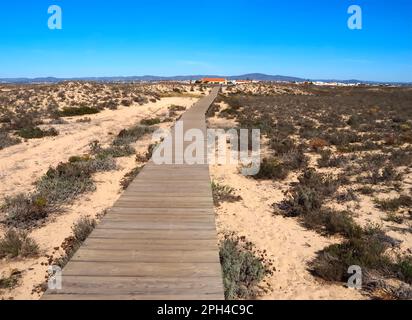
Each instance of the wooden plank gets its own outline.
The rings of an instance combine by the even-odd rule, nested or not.
[[[162,230],[168,230],[173,229],[177,232],[180,232],[182,230],[192,229],[193,230],[216,230],[214,225],[204,223],[188,222],[184,222],[176,221],[172,223],[166,224],[161,224],[153,222],[142,222],[136,223],[124,221],[117,222],[115,221],[105,222],[104,220],[101,224],[101,228],[111,229],[109,228],[117,229],[142,230],[146,229],[151,230],[149,229]]]
[[[205,263],[219,263],[215,247],[214,250],[204,250],[203,248],[200,250],[170,250],[169,248],[161,250],[157,250],[155,255],[149,248],[144,250],[132,249],[120,249],[114,250],[102,249],[98,247],[100,249],[91,249],[84,247],[75,254],[71,261],[76,261],[107,262],[142,262],[147,263],[151,262],[162,263],[188,263],[192,262]]]
[[[44,300],[159,300],[204,300],[208,299],[219,300],[224,298],[222,277],[218,251],[209,168],[206,162],[199,165],[178,164],[168,165],[157,165],[151,160],[106,215],[63,270],[63,290],[48,290],[43,297]],[[183,132],[195,128],[206,134],[205,118],[204,114],[217,95],[215,89],[211,95],[203,99],[183,115]],[[192,142],[179,142],[173,141],[171,145],[177,159],[184,154],[178,148],[190,146]],[[202,156],[202,160],[206,160],[206,156]],[[171,134],[175,134],[174,128]]]
[[[203,214],[208,215],[213,215],[213,208],[169,208],[171,207],[163,208],[137,208],[129,207],[131,208],[119,207],[114,207],[110,209],[109,208],[107,216],[105,217],[109,217],[109,213],[128,214],[144,214],[157,215],[155,214],[165,215],[163,214],[175,215],[192,214],[199,215]]]
[[[99,295],[103,293],[105,295],[124,295],[128,294],[135,295],[176,295],[189,294],[196,295],[200,292],[207,294],[216,294],[220,292],[220,283],[221,279],[219,277],[197,278],[145,278],[123,277],[80,277],[66,276],[63,280],[62,286],[65,294]],[[61,291],[53,289],[52,294],[59,294]]]
[[[184,201],[187,203],[210,203],[210,195],[208,196],[195,196],[189,197],[181,195],[182,196],[176,196],[176,195],[172,197],[167,194],[166,196],[166,194],[162,197],[161,201],[164,202],[171,202],[175,203],[180,201]],[[150,195],[141,195],[131,196],[128,194],[126,194],[120,198],[121,202],[133,202],[135,203],[151,201],[159,201],[158,197],[153,197]]]
[[[94,295],[80,294],[47,294],[43,296],[42,300],[65,301],[75,300],[90,301],[99,300],[103,301],[124,300],[137,300],[141,301],[148,300],[183,301],[194,300],[204,301],[209,300],[223,300],[221,292],[214,293],[210,294],[201,292],[196,294],[175,294],[173,293],[161,295],[151,294],[131,294],[117,295],[119,294],[106,295],[103,293]]]
[[[185,240],[189,239],[194,240],[216,240],[216,232],[212,228],[207,230],[192,230],[188,229],[177,232],[174,230],[158,230],[154,229],[148,230],[140,230],[137,232],[133,229],[112,229],[98,228],[91,234],[90,238],[122,239],[147,239],[170,240]]]
[[[132,202],[122,201],[121,199],[116,203],[117,207],[124,208],[206,208],[204,209],[210,208],[210,204],[209,202],[197,203],[187,203],[183,201],[169,202],[166,203],[164,202],[154,200],[144,201],[140,201]]]
[[[105,263],[87,262],[80,262],[72,261],[65,267],[64,276],[106,276],[129,277],[166,277],[173,275],[176,277],[215,277],[221,273],[221,266],[217,263],[156,263],[116,262]]]
[[[177,240],[142,239],[115,239],[93,238],[88,238],[85,242],[83,247],[92,249],[123,250],[137,250],[139,251],[156,250],[164,251],[166,249],[178,251],[190,251],[203,250],[208,251],[217,249],[217,244],[216,240],[195,240],[191,239]]]
[[[133,222],[137,223],[141,222],[145,222],[166,223],[166,224],[175,223],[176,221],[188,223],[201,223],[214,224],[214,218],[209,215],[196,214],[176,215],[157,215],[129,214],[131,215],[123,214],[110,214],[104,221],[121,222]]]

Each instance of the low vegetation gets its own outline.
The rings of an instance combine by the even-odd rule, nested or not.
[[[71,157],[67,163],[61,163],[55,168],[50,168],[44,176],[37,182],[36,187],[37,192],[45,199],[48,204],[61,204],[72,200],[81,194],[88,192],[93,191],[95,187],[92,177],[95,172],[110,171],[116,169],[116,164],[112,158],[99,156],[93,157],[86,156],[84,157]]]
[[[62,247],[65,253],[62,257],[53,262],[54,265],[57,265],[62,268],[66,265],[78,250],[95,228],[97,224],[95,220],[88,217],[81,217],[72,227],[73,235],[66,239],[63,244]]]
[[[16,195],[12,197],[6,197],[4,203],[0,209],[6,213],[6,219],[5,221],[6,225],[14,227],[24,228],[37,225],[51,213],[56,209],[52,206],[48,205],[47,199],[37,194],[25,194],[21,193]]]
[[[387,236],[379,227],[374,226],[370,226],[363,229],[360,235],[350,237],[341,244],[331,245],[320,252],[317,257],[311,264],[311,270],[313,274],[326,280],[333,281],[346,282],[349,276],[347,272],[349,267],[355,265],[360,266],[366,275],[378,275],[379,279],[392,278],[396,278],[411,285],[412,256],[401,257],[394,261],[387,253],[387,249],[396,245],[396,241]],[[405,286],[402,285],[397,288],[392,287],[393,298],[401,298],[396,292],[403,291],[403,295],[407,294],[409,300],[412,296],[412,286],[405,292]],[[374,285],[372,291],[378,291],[388,287],[387,282],[380,280],[380,286]],[[367,276],[365,280],[364,288],[368,288],[370,280]],[[371,292],[372,295],[377,293]]]
[[[53,128],[47,130],[43,130],[37,127],[31,127],[27,128],[24,128],[17,131],[17,135],[25,139],[39,139],[50,136],[58,136],[59,134],[57,130]]]
[[[173,105],[168,108],[169,113],[169,117],[173,117],[177,116],[179,112],[181,112],[186,111],[186,107],[183,106]]]
[[[6,213],[6,224],[13,227],[26,228],[38,226],[52,213],[60,211],[60,207],[64,204],[73,200],[83,193],[93,191],[95,187],[92,175],[97,172],[114,170],[116,165],[113,159],[109,157],[104,158],[87,156],[81,157],[74,156],[70,158],[68,163],[60,163],[57,167],[49,169],[46,174],[37,181],[35,187],[35,191],[30,194],[21,194],[11,197],[6,197],[3,205],[1,209]]]
[[[219,206],[222,202],[234,202],[242,200],[242,197],[240,196],[235,195],[235,190],[229,186],[220,184],[214,181],[213,180],[211,185],[212,187],[213,198],[215,206]]]
[[[149,145],[146,153],[142,154],[138,154],[136,157],[136,161],[138,162],[142,162],[143,163],[148,161],[152,158],[154,151],[155,153],[156,148],[158,148],[161,143],[162,142],[158,142]]]
[[[27,233],[23,231],[19,231],[14,229],[8,229],[2,239],[0,237],[0,258],[13,258],[20,257],[24,258],[37,256],[39,252],[39,248],[35,241],[29,237]]]
[[[288,175],[289,172],[282,162],[277,158],[273,157],[269,158],[264,158],[261,163],[260,167],[260,171],[253,177],[256,179],[264,179],[281,180],[285,179]]]
[[[161,123],[161,119],[159,118],[151,118],[149,119],[144,119],[140,121],[141,125],[148,126],[153,126]]]
[[[228,234],[220,243],[220,260],[222,265],[225,296],[226,300],[247,299],[253,299],[260,295],[264,289],[260,286],[263,279],[267,276],[271,275],[273,271],[272,263],[267,257],[265,253],[257,251],[252,243],[246,241],[244,237],[239,238],[232,234]]]
[[[114,158],[118,158],[127,157],[132,155],[136,152],[135,149],[128,144],[122,145],[113,145],[113,144],[105,148],[104,148],[100,145],[99,141],[96,140],[90,144],[90,148],[93,155],[94,154],[100,158],[107,158],[111,157]]]
[[[64,117],[68,117],[81,116],[85,115],[96,114],[100,112],[100,110],[96,108],[83,106],[84,107],[67,107],[63,108],[63,110],[58,113],[59,116]]]
[[[1,150],[8,147],[21,143],[21,140],[12,136],[8,133],[0,130],[0,150]]]
[[[153,128],[138,125],[127,129],[121,130],[109,147],[103,148],[97,140],[90,144],[91,151],[91,155],[79,156],[74,156],[70,157],[68,162],[61,163],[57,166],[48,170],[35,184],[35,191],[29,194],[19,194],[15,196],[6,198],[3,205],[0,209],[7,214],[5,223],[9,226],[23,228],[30,228],[40,225],[50,214],[61,211],[62,206],[72,201],[82,194],[96,190],[93,178],[93,174],[100,172],[111,171],[116,169],[116,165],[115,158],[130,156],[136,152],[131,144],[142,138],[146,134],[153,132]],[[138,168],[123,179],[122,184],[125,188],[132,181],[133,175],[138,173]],[[149,150],[153,151],[154,145]]]
[[[0,277],[0,289],[12,289],[18,286],[21,276],[21,271],[14,269],[7,275],[3,277]]]
[[[91,153],[100,158],[105,158],[110,157],[117,158],[130,156],[136,153],[136,150],[130,145],[140,139],[144,136],[153,132],[153,128],[138,125],[129,129],[125,129],[121,130],[117,136],[113,141],[109,147],[103,148],[98,141],[95,141],[90,144]]]
[[[307,228],[314,230],[324,236],[336,236],[342,241],[321,251],[309,267],[314,275],[328,281],[346,282],[348,277],[347,270],[350,265],[360,265],[366,276],[364,291],[390,292],[390,298],[401,299],[412,296],[410,286],[411,254],[401,248],[399,240],[390,237],[385,233],[390,229],[402,239],[408,238],[412,190],[409,185],[412,169],[412,111],[410,107],[412,96],[410,88],[359,87],[347,88],[333,88],[310,85],[285,85],[259,84],[251,87],[249,92],[243,88],[233,87],[229,93],[219,98],[230,107],[225,110],[214,110],[219,116],[236,120],[239,127],[251,130],[258,128],[265,139],[265,157],[262,161],[260,171],[254,178],[260,180],[276,180],[277,185],[283,181],[291,185],[282,202],[273,204],[275,213],[295,219]],[[372,214],[383,222],[379,227],[364,224],[358,217],[364,202],[375,203]],[[388,284],[389,279],[401,282],[402,288]]]
[[[401,207],[408,208],[412,208],[412,197],[404,195],[402,195],[398,197],[393,199],[383,200],[375,200],[375,202],[378,208],[385,211],[396,211],[400,209]]]
[[[120,184],[123,190],[126,190],[133,181],[139,174],[143,168],[143,166],[138,166],[133,169],[124,176],[121,181]]]

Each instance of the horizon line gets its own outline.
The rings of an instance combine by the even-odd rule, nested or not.
[[[385,83],[401,83],[408,84],[412,83],[412,80],[408,81],[392,81],[370,80],[358,79],[354,77],[352,78],[342,79],[332,78],[326,79],[328,78],[319,79],[295,76],[288,75],[274,74],[269,74],[258,72],[251,72],[253,73],[248,73],[236,75],[203,74],[172,75],[156,75],[152,74],[136,75],[122,75],[88,76],[72,76],[68,77],[64,76],[54,76],[50,75],[46,76],[37,76],[33,77],[27,76],[1,77],[0,76],[0,80],[14,80],[23,79],[28,80],[45,79],[68,80],[98,79],[101,78],[141,78],[145,77],[166,78],[190,78],[208,76],[215,76],[231,78],[232,77],[237,77],[255,75],[259,75],[269,77],[274,77],[293,78],[306,81],[330,81],[336,82],[343,81],[341,82],[354,81],[362,82]],[[277,81],[275,80],[265,80],[268,81]]]

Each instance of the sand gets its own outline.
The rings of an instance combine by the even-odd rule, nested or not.
[[[61,134],[56,137],[29,141],[0,151],[0,164],[2,174],[0,178],[0,191],[3,196],[8,196],[22,192],[30,192],[33,188],[33,183],[51,167],[68,160],[69,156],[87,154],[89,150],[89,143],[98,139],[103,145],[110,142],[120,130],[139,123],[141,119],[166,115],[169,105],[179,105],[189,107],[198,99],[181,97],[177,98],[162,98],[157,103],[151,103],[141,106],[121,107],[117,110],[104,110],[100,114],[88,116],[93,120],[89,123],[77,123],[75,120],[83,117],[68,119],[69,124],[55,126]],[[56,250],[71,233],[71,226],[81,217],[87,216],[95,218],[102,214],[115,203],[121,193],[120,181],[124,175],[136,166],[135,156],[117,159],[118,170],[95,174],[94,178],[96,185],[96,191],[82,196],[65,208],[65,212],[48,220],[45,225],[30,232],[30,236],[39,244],[41,252],[40,258],[16,260],[6,260],[0,261],[0,275],[6,276],[14,269],[20,270],[22,274],[19,286],[12,290],[3,290],[0,294],[0,299],[40,299],[41,293],[32,293],[33,288],[43,283],[47,273],[47,255],[57,257],[63,253],[62,249]],[[149,134],[135,144],[138,153],[144,153],[152,142]],[[170,127],[173,123],[164,123],[160,127]],[[0,227],[0,237],[4,232],[4,227]]]
[[[274,262],[275,273],[266,280],[272,291],[258,298],[264,300],[297,300],[301,299],[318,300],[357,300],[367,298],[359,292],[345,287],[341,284],[332,284],[317,280],[308,270],[308,263],[315,258],[317,252],[334,243],[338,243],[342,239],[336,238],[326,238],[313,231],[308,230],[301,226],[297,219],[284,217],[274,214],[273,204],[281,202],[284,198],[284,192],[288,190],[290,182],[297,181],[296,175],[292,174],[287,180],[282,182],[260,181],[241,175],[237,165],[210,165],[212,180],[222,185],[226,185],[235,189],[235,194],[241,196],[242,200],[234,203],[226,202],[215,208],[217,231],[221,240],[225,233],[234,233],[239,237],[244,236],[255,245],[258,250],[267,252],[268,258]],[[237,124],[232,120],[215,117],[209,119],[209,128],[231,128]],[[262,148],[262,157],[271,151],[266,148]],[[221,103],[221,111],[228,106]]]
[[[301,226],[297,220],[275,215],[271,204],[281,201],[284,197],[283,192],[288,188],[283,184],[264,181],[260,182],[240,175],[236,166],[211,166],[212,179],[224,185],[234,187],[237,195],[242,197],[241,201],[233,203],[224,203],[216,209],[216,218],[217,230],[221,237],[226,232],[233,232],[239,236],[244,236],[255,245],[258,250],[262,251],[266,250],[269,259],[273,260],[276,271],[267,281],[273,289],[271,293],[263,295],[260,299],[308,299],[312,300],[337,299],[364,299],[362,295],[354,290],[345,288],[341,284],[331,285],[316,280],[307,269],[307,264],[315,257],[316,252],[333,243],[337,243],[340,239],[326,238],[321,236],[315,232],[307,230]]]

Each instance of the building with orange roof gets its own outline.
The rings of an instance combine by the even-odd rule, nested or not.
[[[227,84],[227,79],[223,78],[202,78],[201,81],[202,83],[207,84]]]

